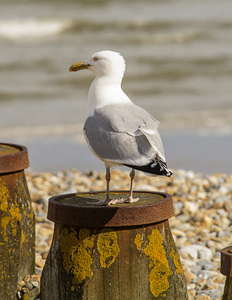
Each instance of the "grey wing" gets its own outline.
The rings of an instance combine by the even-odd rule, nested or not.
[[[159,123],[145,111],[139,107],[132,105],[122,110],[120,106],[112,106],[96,110],[93,115],[87,118],[84,127],[85,137],[92,151],[100,158],[107,161],[112,161],[119,164],[144,165],[152,161],[157,155],[164,156],[162,143],[159,134],[157,130]]]

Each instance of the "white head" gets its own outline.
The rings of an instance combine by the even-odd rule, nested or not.
[[[97,77],[112,77],[118,80],[120,79],[121,80],[124,74],[125,68],[125,62],[123,58],[119,53],[107,50],[105,50],[93,54],[90,58],[81,63],[79,63],[75,64],[70,67],[69,71],[76,71],[84,69],[88,69],[92,71]]]

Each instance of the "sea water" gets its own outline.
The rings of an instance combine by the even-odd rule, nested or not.
[[[0,7],[0,141],[22,143],[29,148],[31,159],[31,167],[36,170],[54,170],[75,167],[82,170],[93,168],[104,168],[102,164],[93,158],[91,153],[86,150],[81,131],[85,117],[88,87],[93,79],[93,74],[88,71],[68,73],[69,66],[86,59],[94,52],[107,49],[121,53],[126,60],[127,66],[122,88],[134,102],[147,110],[160,121],[160,130],[170,168],[182,168],[202,172],[230,172],[232,163],[231,153],[232,129],[232,0],[212,0],[192,1],[184,0],[162,1],[114,1],[98,0],[76,1],[12,1],[1,0]]]

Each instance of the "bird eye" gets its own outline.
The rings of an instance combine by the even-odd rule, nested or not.
[[[96,57],[94,57],[94,61],[98,61],[98,58]]]

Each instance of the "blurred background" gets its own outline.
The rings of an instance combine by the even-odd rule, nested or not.
[[[232,158],[232,0],[145,0],[141,1],[135,0],[85,0],[81,1],[35,0],[0,0],[0,142],[6,142],[22,144],[28,147],[31,168],[35,171],[54,171],[75,168],[81,171],[93,169],[103,170],[104,166],[88,149],[82,134],[83,123],[85,119],[88,88],[94,77],[88,70],[69,74],[68,69],[74,63],[83,61],[97,51],[110,50],[120,52],[126,60],[127,66],[122,88],[134,102],[149,111],[160,123],[160,130],[169,167],[175,169],[183,169],[206,173],[231,172]]]

